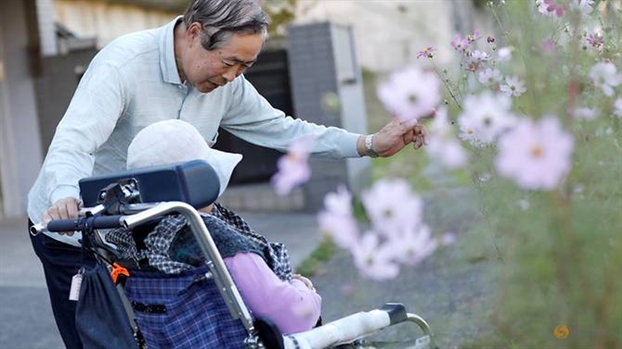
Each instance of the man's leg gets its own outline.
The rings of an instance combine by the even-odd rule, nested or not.
[[[90,255],[83,258],[81,248],[66,244],[53,239],[42,233],[35,236],[29,234],[35,252],[41,261],[43,266],[49,295],[55,320],[65,346],[69,349],[79,349],[83,347],[76,329],[75,322],[75,314],[77,302],[69,300],[69,294],[72,277],[76,274],[81,266],[85,264],[94,265],[95,261]],[[29,227],[33,224],[29,220]]]

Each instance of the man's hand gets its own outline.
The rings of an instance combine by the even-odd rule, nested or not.
[[[72,197],[68,197],[59,200],[54,203],[48,210],[43,213],[42,218],[43,223],[47,223],[52,220],[65,219],[72,219],[78,217],[80,203],[77,198]],[[59,234],[65,234],[71,236],[75,234],[72,230],[67,232],[59,232]]]
[[[418,123],[416,119],[409,121],[402,121],[395,118],[373,136],[372,149],[381,157],[388,157],[394,155],[411,142],[416,150],[417,149],[428,143],[426,141],[427,132],[424,126]],[[365,154],[364,136],[358,141],[361,145],[357,148],[363,150],[358,153]]]

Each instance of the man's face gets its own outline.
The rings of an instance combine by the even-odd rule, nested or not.
[[[200,42],[201,26],[197,23],[193,23],[189,29],[189,35],[186,37],[188,41],[188,48],[185,55],[182,59],[183,72],[187,80],[197,88],[200,92],[208,93],[225,84],[232,81],[241,74],[255,62],[263,44],[263,38],[261,34],[234,34],[229,39],[222,47],[209,51],[204,48]]]

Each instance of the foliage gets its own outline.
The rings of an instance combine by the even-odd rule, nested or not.
[[[620,88],[622,83],[621,6],[613,2],[539,0],[535,2],[503,1],[496,5],[488,4],[503,36],[498,38],[474,33],[454,41],[459,69],[436,67],[428,47],[421,56],[430,59],[431,67],[442,80],[447,91],[446,102],[455,133],[459,133],[471,161],[462,169],[472,180],[472,185],[479,193],[482,211],[490,223],[491,235],[503,262],[504,276],[499,289],[495,315],[495,334],[466,343],[466,347],[491,348],[544,348],[563,347],[586,348],[612,348],[621,346],[622,302],[622,124]],[[535,165],[526,161],[517,162],[513,173],[506,173],[500,163],[516,161],[503,152],[503,139],[513,141],[507,147],[514,155],[524,148],[534,157],[544,158],[540,150],[553,152],[562,140],[562,133],[572,138],[572,154],[555,153],[555,159]],[[479,133],[484,126],[470,127],[473,115],[483,110],[502,113],[510,122],[491,138],[484,138],[484,133],[474,142],[470,135]],[[552,133],[538,140],[540,149],[533,146],[531,136],[542,131],[543,120],[555,120],[561,133]],[[521,137],[510,138],[518,124],[528,123],[533,126]],[[559,171],[559,179],[549,186],[543,179],[552,171]],[[511,100],[511,108],[500,107],[504,87]],[[496,69],[499,74],[488,80],[480,78],[487,68],[489,73]],[[565,166],[555,166],[553,162],[568,158]],[[508,77],[517,77],[514,90]],[[599,74],[600,67],[607,67],[608,73]],[[542,182],[529,182],[527,178],[539,178]],[[491,93],[492,99],[481,98],[485,93]],[[499,123],[502,117],[485,120]]]
[[[294,21],[298,11],[305,12],[315,4],[318,0],[305,0],[304,5],[298,0],[262,0],[262,8],[264,9],[271,19],[271,24],[269,27],[269,35],[274,38],[282,37],[285,33],[285,27]]]

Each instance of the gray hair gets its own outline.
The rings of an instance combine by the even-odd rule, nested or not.
[[[203,34],[201,38],[201,45],[207,50],[213,50],[222,47],[229,39],[234,34],[260,34],[267,40],[267,28],[270,23],[270,19],[260,6],[257,0],[193,0],[187,9],[183,17],[184,24],[188,27],[195,22],[201,23],[203,27]]]

